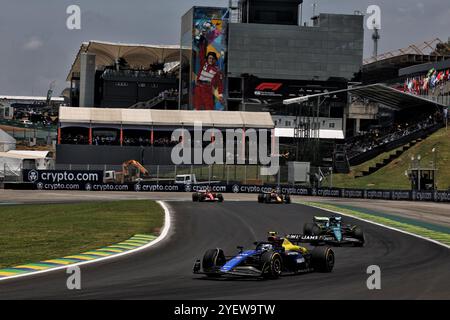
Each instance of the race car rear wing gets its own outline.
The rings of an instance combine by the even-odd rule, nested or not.
[[[309,243],[315,245],[325,244],[336,245],[352,245],[360,243],[365,243],[360,240],[352,237],[348,237],[344,236],[342,240],[338,241],[332,236],[322,235],[320,236],[314,235],[291,234],[286,236],[286,239],[296,244],[303,243]]]
[[[325,236],[321,235],[322,236],[312,235],[294,234],[290,234],[286,236],[286,239],[292,242],[293,243],[307,243],[322,242],[331,241],[335,238],[329,236]]]

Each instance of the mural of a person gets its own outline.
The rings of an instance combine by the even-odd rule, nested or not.
[[[218,58],[216,52],[209,52],[206,57],[201,59],[201,65],[202,67],[198,75],[194,93],[194,108],[197,110],[214,110],[215,105],[214,98],[216,89],[218,93],[218,99],[223,105],[223,75],[217,65]],[[205,57],[202,54],[201,57]]]
[[[225,42],[225,32],[223,20],[220,17],[224,14],[220,12],[211,13],[203,12],[199,12],[197,20],[194,27],[194,59],[193,98],[192,102],[195,110],[223,110],[224,106],[224,74],[222,70],[224,70]]]

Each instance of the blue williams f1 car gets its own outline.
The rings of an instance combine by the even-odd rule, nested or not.
[[[295,245],[285,238],[279,238],[272,231],[267,241],[255,243],[255,249],[244,251],[243,247],[238,247],[239,252],[236,256],[226,257],[222,249],[212,249],[205,252],[202,262],[198,260],[195,262],[193,270],[194,274],[203,274],[209,277],[233,276],[238,277],[250,277],[266,279],[275,279],[284,274],[296,274],[315,271],[320,272],[331,272],[334,266],[335,259],[334,252],[329,247],[317,247],[310,252],[308,249]]]
[[[297,243],[310,243],[314,245],[319,245],[324,244],[338,246],[342,246],[346,245],[362,247],[365,242],[365,237],[362,228],[355,225],[343,224],[341,216],[334,216],[330,217],[314,217],[313,223],[308,223],[304,225],[304,235],[288,235],[287,238],[291,241]]]

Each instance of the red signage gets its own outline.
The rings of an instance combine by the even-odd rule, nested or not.
[[[279,90],[282,86],[284,84],[280,83],[262,83],[254,89],[257,91],[261,91],[268,90],[275,91]]]

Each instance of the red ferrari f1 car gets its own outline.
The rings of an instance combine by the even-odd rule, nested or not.
[[[225,200],[224,199],[223,195],[219,193],[215,193],[207,190],[208,191],[202,191],[193,193],[192,198],[193,202],[222,202]]]

